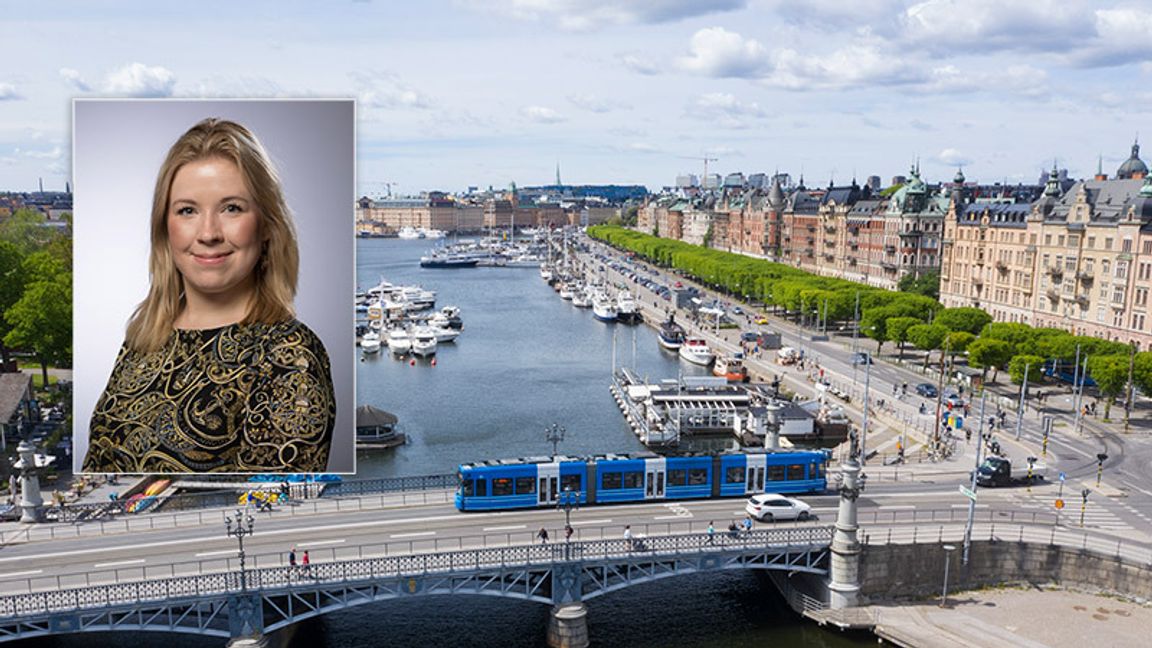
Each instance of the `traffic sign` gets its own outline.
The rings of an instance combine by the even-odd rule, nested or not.
[[[1059,474],[1058,478],[1060,482],[1064,482],[1066,479],[1066,473],[1062,471]]]
[[[976,493],[968,488],[960,484],[959,488],[959,492],[972,501],[976,501],[977,497]]]
[[[1055,502],[1055,508],[1059,510],[1064,508],[1065,503],[1063,499],[1057,499]]]

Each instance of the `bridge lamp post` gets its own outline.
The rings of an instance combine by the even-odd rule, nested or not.
[[[950,563],[952,553],[956,550],[956,546],[947,543],[943,548],[945,552],[945,565],[943,581],[942,598],[941,597],[940,607],[946,607]]]
[[[238,541],[242,591],[247,591],[247,584],[245,558],[245,554],[243,544],[243,538],[248,535],[252,535],[254,519],[251,515],[246,515],[243,510],[237,509],[235,515],[235,520],[231,517],[225,517],[226,530],[226,534],[231,537],[236,537]]]
[[[565,437],[566,429],[562,426],[556,423],[554,423],[545,429],[547,441],[552,443],[553,447],[553,456],[556,456],[558,443],[563,441]]]
[[[1034,464],[1038,461],[1037,457],[1033,456],[1027,456],[1028,469],[1027,478],[1028,487],[1028,491],[1031,492],[1033,477]]]
[[[571,487],[565,487],[562,492],[557,504],[557,507],[564,511],[565,517],[565,560],[569,559],[570,555],[570,536],[567,530],[571,529],[570,518],[572,510],[579,509],[580,490],[571,490]]]
[[[1108,456],[1106,453],[1103,452],[1096,454],[1098,466],[1096,484],[1099,489],[1101,480],[1102,472],[1102,467],[1103,463],[1107,460]]]
[[[1081,490],[1082,504],[1080,518],[1080,527],[1083,528],[1085,520],[1086,505],[1089,496],[1091,492],[1089,489],[1085,488]]]

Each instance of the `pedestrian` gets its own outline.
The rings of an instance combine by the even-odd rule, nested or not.
[[[289,563],[290,573],[295,571],[297,567],[297,563],[296,546],[291,546],[289,553]]]
[[[309,550],[304,550],[302,557],[302,569],[305,574],[311,575],[310,568],[310,559]]]
[[[899,385],[898,385],[894,383],[893,386],[893,395],[897,395],[899,392]]]
[[[574,530],[570,525],[566,525],[564,530],[565,534],[565,542],[569,542],[573,534]]]
[[[746,515],[743,522],[744,529],[745,533],[750,533],[753,529],[753,522],[751,517]]]
[[[907,381],[903,382],[901,386],[901,390],[903,395],[906,395],[908,390],[908,386]]]
[[[734,520],[729,523],[728,529],[728,535],[734,539],[738,538],[738,534],[739,534],[737,525]]]
[[[710,520],[707,529],[707,542],[710,544],[714,544],[715,530],[712,520],[711,522]]]
[[[543,527],[541,527],[536,536],[541,540],[541,544],[547,544],[549,535],[547,529]]]
[[[631,530],[630,525],[626,525],[624,531],[624,538],[627,544],[628,550],[631,551],[634,549],[634,545],[633,536]]]

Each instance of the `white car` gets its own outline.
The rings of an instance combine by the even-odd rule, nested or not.
[[[769,522],[777,520],[796,520],[805,521],[812,517],[810,505],[798,500],[789,498],[778,494],[766,493],[752,496],[748,501],[745,510],[753,518],[763,522]]]

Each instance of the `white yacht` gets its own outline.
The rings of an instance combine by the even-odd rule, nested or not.
[[[360,345],[364,354],[374,354],[380,351],[381,344],[381,338],[378,332],[374,330],[370,330],[362,337]]]
[[[592,305],[592,296],[591,289],[587,287],[582,287],[574,293],[572,301],[573,305],[580,308],[590,308]]]
[[[553,276],[553,273],[550,267],[546,264],[540,264],[540,274],[541,278],[547,282],[551,280]]]
[[[411,338],[406,330],[402,328],[395,328],[388,331],[387,344],[391,352],[397,355],[405,355],[412,349],[412,342]]]
[[[570,280],[562,283],[558,293],[562,300],[572,300],[575,294],[575,288],[576,284]]]
[[[432,327],[426,326],[417,326],[412,329],[411,336],[411,352],[415,355],[426,357],[432,356],[436,353],[437,345],[437,337],[435,332]]]
[[[430,326],[435,335],[437,343],[441,343],[454,342],[456,338],[460,335],[461,330],[452,328],[449,326],[439,326],[434,324]]]
[[[713,362],[715,355],[703,338],[693,337],[686,339],[680,347],[678,353],[681,358],[691,363],[703,366],[707,366]]]
[[[632,324],[638,322],[641,317],[639,306],[632,296],[627,290],[623,290],[618,295],[616,299],[616,306],[617,314],[616,319],[625,323]]]
[[[592,298],[592,304],[593,314],[596,319],[607,322],[615,321],[617,317],[617,313],[615,300],[611,298],[601,289],[594,291]]]
[[[417,239],[422,238],[421,233],[417,228],[409,226],[403,226],[397,233],[398,238],[405,239]]]

